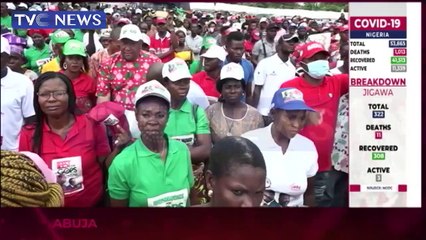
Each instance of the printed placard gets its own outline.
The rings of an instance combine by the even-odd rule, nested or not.
[[[188,202],[188,189],[184,189],[176,191],[165,193],[155,197],[149,198],[147,199],[148,207],[166,207],[173,208],[182,207],[186,207]]]
[[[61,185],[65,195],[67,195],[82,191],[84,188],[83,180],[82,161],[81,156],[75,156],[77,157],[72,157],[56,159],[52,160],[52,170],[56,177],[56,182]]]

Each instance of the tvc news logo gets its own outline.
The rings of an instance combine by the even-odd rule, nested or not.
[[[13,11],[12,14],[12,28],[19,29],[102,29],[107,28],[106,18],[106,14],[102,11],[51,11],[47,12],[43,11]]]

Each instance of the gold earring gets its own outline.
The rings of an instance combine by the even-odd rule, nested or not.
[[[213,190],[208,190],[208,196],[211,198],[213,195]]]

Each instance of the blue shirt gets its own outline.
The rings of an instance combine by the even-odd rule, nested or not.
[[[254,68],[251,62],[246,59],[241,59],[240,63],[239,63],[242,67],[244,71],[244,81],[246,85],[250,84],[253,80],[254,76]],[[223,65],[225,65],[229,63],[228,58],[226,58]]]

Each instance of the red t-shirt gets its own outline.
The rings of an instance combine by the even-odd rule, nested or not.
[[[58,135],[52,131],[46,122],[43,123],[42,129],[41,150],[39,155],[54,172],[65,193],[65,207],[93,207],[101,200],[103,193],[103,176],[101,166],[96,157],[107,156],[110,152],[110,150],[104,125],[96,123],[84,115],[76,116],[76,120],[68,133],[66,139],[63,139]],[[35,126],[24,126],[21,132],[19,146],[19,151],[32,151],[32,138],[35,130]],[[58,161],[57,164],[53,164],[55,159],[70,158],[74,158],[70,165],[65,161]],[[79,179],[77,185],[75,179]]]
[[[84,73],[83,72],[80,76],[72,80],[73,85],[76,96],[76,105],[77,109],[81,111],[82,113],[86,113],[91,110],[94,106],[96,101],[96,85],[95,80],[88,75]],[[62,69],[60,72],[63,73]]]
[[[200,71],[202,72],[197,73],[192,76],[192,80],[198,84],[203,90],[206,95],[210,97],[214,97],[218,98],[220,97],[220,93],[217,91],[216,86],[216,80],[212,79],[210,76],[209,77],[205,71]]]
[[[98,73],[97,86],[97,96],[106,96],[110,93],[111,101],[119,103],[128,110],[133,111],[135,110],[134,99],[136,92],[140,85],[144,84],[146,81],[146,75],[150,66],[154,63],[160,62],[160,59],[156,56],[148,52],[141,50],[140,55],[134,62],[129,62],[122,58],[121,52],[119,52],[113,55],[104,62],[102,64]]]
[[[169,51],[172,46],[171,40],[171,36],[169,32],[168,31],[166,35],[162,40],[157,32],[155,35],[156,36],[150,37],[150,52],[151,52],[157,55]],[[170,62],[173,58],[174,60],[175,55],[176,54],[172,53],[168,55],[161,59],[163,63]]]
[[[294,87],[298,89],[303,93],[306,104],[321,114],[322,121],[319,125],[313,126],[308,126],[303,129],[300,134],[312,140],[317,148],[318,156],[319,172],[327,171],[331,169],[331,155],[333,147],[335,130],[338,111],[338,106],[340,97],[349,91],[349,74],[338,74],[340,75],[328,76],[326,77],[320,86],[313,86],[308,83],[302,78],[298,77],[282,84],[280,88]]]
[[[254,45],[254,43],[253,42],[249,40],[245,40],[243,44],[244,46],[245,52],[250,53],[252,52]]]

